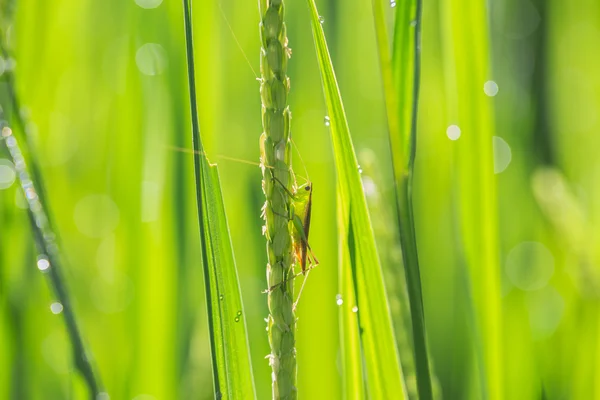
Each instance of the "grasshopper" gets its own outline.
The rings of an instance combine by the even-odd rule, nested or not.
[[[308,241],[312,212],[312,202],[313,184],[308,180],[304,184],[294,187],[293,192],[288,189],[279,179],[272,175],[272,179],[284,188],[285,192],[289,195],[292,200],[292,205],[290,209],[290,215],[280,215],[289,219],[293,224],[292,236],[293,240],[293,247],[296,258],[301,268],[301,272],[293,276],[292,279],[302,275],[306,276],[310,270],[317,266],[319,262],[312,250]],[[246,160],[220,155],[216,157],[230,161],[260,166],[264,165]],[[172,150],[196,154],[193,150],[172,146],[167,146]],[[275,287],[271,287],[266,292],[272,291]]]
[[[313,186],[310,181],[298,187],[295,191],[295,195],[292,195],[293,215],[292,220],[294,228],[292,236],[294,240],[294,249],[298,262],[300,263],[302,274],[306,275],[309,270],[317,266],[319,262],[315,256],[309,244],[308,239],[311,221],[312,205],[312,196]],[[307,260],[309,264],[307,269]]]
[[[295,310],[305,285],[308,273],[319,264],[319,262],[312,250],[308,241],[311,220],[312,208],[312,196],[313,184],[309,181],[295,188],[293,193],[289,191],[281,181],[272,175],[273,180],[279,183],[291,198],[292,202],[289,216],[283,216],[288,218],[293,224],[292,236],[293,240],[293,247],[297,262],[301,267],[301,272],[293,275],[291,280],[301,275],[305,276],[297,298],[293,306]],[[281,283],[271,287],[266,291],[267,293],[275,289]]]

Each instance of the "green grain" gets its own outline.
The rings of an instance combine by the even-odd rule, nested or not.
[[[272,399],[293,399],[297,398],[296,383],[295,329],[296,318],[293,307],[293,272],[294,255],[292,249],[292,227],[289,219],[292,203],[290,194],[293,190],[295,180],[291,165],[290,119],[291,115],[287,102],[290,84],[286,73],[289,50],[287,46],[286,27],[284,21],[284,5],[282,0],[260,1],[259,6],[261,17],[260,30],[261,42],[261,80],[262,118],[264,131],[260,138],[261,160],[263,167],[263,190],[266,200],[263,209],[265,224],[264,232],[267,239],[267,278],[269,290],[268,297],[268,335],[271,352],[269,358],[272,369]]]

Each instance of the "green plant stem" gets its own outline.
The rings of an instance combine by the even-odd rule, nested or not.
[[[59,249],[54,232],[51,226],[34,181],[27,168],[25,157],[20,148],[17,140],[12,131],[9,127],[3,127],[2,134],[17,172],[24,195],[28,202],[28,214],[35,242],[39,253],[38,265],[45,265],[43,269],[48,275],[57,300],[61,303],[65,323],[72,349],[75,365],[83,377],[88,387],[91,399],[96,399],[100,392],[99,379],[95,373],[90,360],[91,358],[85,347],[83,339],[77,323],[66,284],[62,275],[62,267]]]
[[[389,137],[392,150],[393,169],[396,193],[398,223],[410,304],[418,393],[421,400],[433,399],[427,343],[419,264],[412,201],[412,184],[414,169],[420,74],[420,51],[422,11],[422,4],[421,0],[403,1],[397,4],[394,51],[390,57],[382,0],[373,0],[373,5],[380,62],[384,86],[389,129]],[[409,32],[414,28],[414,33]]]
[[[48,206],[42,177],[37,159],[33,155],[33,146],[28,135],[26,124],[21,113],[20,103],[16,91],[15,78],[13,70],[6,70],[3,75],[8,93],[8,99],[14,115],[13,119],[19,132],[24,135],[26,152],[22,151],[14,131],[8,126],[2,127],[2,136],[5,141],[16,170],[24,195],[28,202],[28,215],[35,243],[41,258],[48,262],[49,266],[45,271],[48,275],[56,297],[63,307],[62,312],[71,345],[75,366],[83,377],[89,390],[90,398],[95,399],[100,393],[100,380],[91,363],[91,356],[86,350],[82,335],[78,326],[65,281],[62,275],[62,266],[57,236],[48,212]],[[10,59],[10,54],[5,45],[5,39],[2,35],[0,39],[0,54],[6,60]]]
[[[289,79],[287,75],[287,63],[289,52],[287,45],[286,26],[283,20],[285,7],[282,0],[259,1],[259,8],[261,15],[260,31],[261,41],[261,87],[263,131],[260,141],[263,176],[263,190],[266,200],[263,210],[268,261],[267,270],[269,316],[268,321],[268,335],[271,352],[269,358],[272,369],[272,399],[297,399],[296,377],[295,330],[296,319],[293,304],[293,274],[294,255],[292,249],[292,223],[288,220],[291,214],[292,200],[290,195],[295,189],[295,180],[291,165],[290,121],[292,116],[286,102],[289,91]]]

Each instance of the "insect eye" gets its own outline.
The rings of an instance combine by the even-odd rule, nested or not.
[[[311,188],[308,184],[306,187],[305,185],[305,190],[308,191],[312,190],[311,189]]]

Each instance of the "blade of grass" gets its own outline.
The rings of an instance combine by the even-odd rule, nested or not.
[[[95,372],[91,362],[92,357],[85,347],[84,341],[76,319],[70,296],[63,275],[61,257],[55,234],[37,189],[37,184],[28,169],[24,154],[21,150],[19,144],[10,127],[4,126],[2,130],[2,138],[5,142],[14,165],[25,197],[28,203],[28,215],[35,243],[39,254],[37,263],[38,269],[48,274],[53,290],[60,305],[54,312],[63,314],[68,336],[71,344],[74,362],[75,366],[85,380],[91,400],[101,395],[100,382],[99,378]]]
[[[354,338],[355,330],[346,331],[347,319],[356,321],[359,330],[364,362],[364,373],[366,377],[368,398],[407,398],[395,341],[383,278],[363,189],[358,165],[342,101],[320,19],[314,0],[307,0],[310,10],[313,34],[330,123],[338,181],[338,225],[341,260],[341,284],[342,296],[337,303],[341,305],[342,321],[342,340],[344,344],[343,354],[356,353],[357,349]],[[358,378],[356,371],[360,370],[360,365],[345,365],[344,375],[346,396],[354,396],[352,380]],[[343,361],[355,363],[361,359],[359,355],[353,354],[352,359]],[[343,302],[344,297],[357,302]]]
[[[9,126],[0,126],[1,132],[1,137],[5,142],[14,165],[25,197],[28,203],[27,209],[34,241],[38,252],[38,268],[48,274],[51,285],[57,300],[61,305],[67,332],[71,346],[74,363],[76,368],[84,379],[91,399],[101,395],[101,379],[92,364],[92,357],[86,348],[85,342],[76,319],[69,292],[62,272],[63,266],[56,231],[50,218],[42,177],[37,159],[33,153],[33,148],[21,113],[21,109],[16,90],[14,71],[10,69],[3,72],[3,80],[6,84],[8,101],[4,108],[0,106],[0,115],[12,110],[13,116],[5,115],[13,120],[18,132],[25,138],[23,143],[24,152],[14,132]],[[7,49],[6,42],[2,29],[0,36],[0,57],[10,60],[10,55]]]
[[[412,201],[412,184],[416,146],[416,132],[420,71],[420,38],[422,2],[420,0],[400,1],[396,6],[393,53],[390,57],[390,48],[386,26],[383,0],[372,0],[376,35],[386,103],[389,138],[391,147],[396,194],[398,222],[411,313],[417,384],[419,398],[423,400],[432,398],[431,374],[429,365],[420,273]]]
[[[485,375],[485,391],[489,399],[503,399],[502,348],[501,339],[502,319],[498,249],[496,182],[493,169],[493,157],[492,138],[494,134],[494,116],[491,99],[486,97],[483,90],[484,83],[489,79],[490,65],[487,3],[468,0],[452,0],[444,3],[441,14],[445,25],[444,42],[444,67],[448,74],[450,103],[455,124],[460,128],[460,137],[454,144],[456,148],[459,185],[458,191],[462,238],[466,262],[469,267],[476,322],[474,337],[481,337],[482,353],[477,356],[483,360],[481,367]]]
[[[256,398],[244,312],[238,278],[224,205],[217,167],[210,164],[203,150],[200,134],[196,95],[191,13],[191,0],[183,0],[188,80],[192,123],[192,140],[195,153],[194,160],[196,183],[196,191],[206,297],[215,395],[216,398],[239,399]]]

